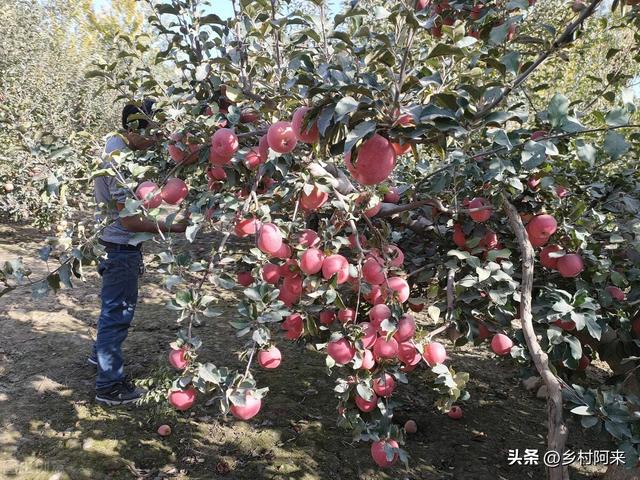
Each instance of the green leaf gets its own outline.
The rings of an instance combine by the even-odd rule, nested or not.
[[[187,239],[191,244],[195,240],[196,236],[200,229],[201,229],[202,225],[201,223],[197,223],[195,224],[190,225],[186,228],[185,235]]]
[[[218,276],[214,275],[213,278],[213,282],[218,286],[225,289],[233,289],[236,285],[235,280],[225,273]]]
[[[513,51],[511,51],[501,57],[500,61],[505,67],[507,72],[511,73],[515,75],[518,71],[520,62],[520,53]]]
[[[257,302],[262,301],[262,296],[259,291],[255,288],[248,288],[243,291],[243,292],[245,296],[251,300],[255,301]]]
[[[214,14],[210,14],[200,17],[199,22],[201,25],[208,24],[217,24],[224,25],[225,23],[218,15]]]
[[[596,155],[596,150],[591,143],[587,143],[581,139],[576,140],[576,154],[578,159],[586,163],[591,167],[593,167],[595,163]]]
[[[92,70],[85,73],[85,78],[88,79],[100,77],[104,77],[106,76],[105,72],[104,72],[100,70]]]
[[[586,429],[594,426],[598,424],[599,421],[597,417],[591,416],[583,416],[581,419],[581,423],[582,427]]]
[[[624,109],[618,108],[611,111],[606,115],[605,120],[607,125],[613,127],[623,126],[628,124],[630,118],[628,112]]]
[[[563,125],[567,119],[568,114],[569,100],[563,95],[557,92],[552,98],[550,102],[548,110],[549,116],[551,120],[552,126],[555,128],[559,127]]]
[[[71,281],[71,267],[68,262],[61,265],[58,271],[59,276],[62,283],[66,288],[73,288]]]
[[[373,398],[374,393],[371,387],[363,383],[358,383],[357,387],[356,388],[358,395],[364,399],[364,400],[369,401]]]
[[[446,56],[464,56],[464,51],[460,48],[447,44],[439,43],[434,47],[428,55],[427,58],[434,58]]]
[[[359,102],[349,95],[343,98],[336,104],[335,109],[334,117],[336,122],[340,122],[345,116],[351,113],[357,109]]]
[[[190,304],[193,299],[190,291],[186,290],[182,290],[175,293],[175,300],[177,304],[183,307],[184,307]]]
[[[539,167],[545,161],[546,157],[546,149],[545,145],[537,142],[532,142],[530,141],[526,143],[521,155],[522,167],[527,170],[530,170]]]
[[[36,283],[32,285],[31,291],[33,299],[40,299],[47,296],[49,291],[49,285],[46,279]]]
[[[483,282],[483,281],[488,279],[491,275],[491,271],[487,269],[484,269],[480,267],[476,268],[476,274],[477,272],[479,282]]]
[[[584,406],[579,406],[572,409],[571,412],[577,415],[589,416],[594,414],[593,413],[590,407],[586,405],[582,405]]]
[[[154,238],[154,234],[149,232],[136,232],[130,237],[129,242],[130,245],[137,245],[140,243],[151,239]]]
[[[41,260],[46,261],[49,259],[49,256],[53,248],[49,245],[47,245],[37,250],[38,254],[38,255]]]
[[[552,306],[553,310],[560,313],[561,314],[565,314],[573,310],[574,307],[565,301],[561,299],[559,301],[555,302]]]
[[[377,6],[374,10],[374,18],[377,20],[383,20],[389,17],[391,14],[388,10],[381,6]]]
[[[499,45],[503,43],[506,39],[509,26],[506,22],[502,24],[492,28],[490,34],[489,42],[493,45]]]
[[[206,382],[212,383],[216,385],[220,385],[222,378],[220,372],[214,364],[210,363],[206,363],[199,366],[198,372],[198,376]]]
[[[614,437],[620,440],[625,440],[631,437],[631,433],[627,424],[615,423],[609,420],[605,420],[604,424],[607,431]]]
[[[165,280],[165,287],[169,290],[171,290],[176,286],[182,283],[183,281],[182,277],[179,275],[168,275]]]
[[[261,346],[265,345],[269,342],[270,338],[270,333],[268,329],[263,327],[260,327],[254,331],[252,336],[252,340],[254,340],[257,344]]]
[[[372,121],[366,121],[359,124],[352,130],[348,134],[345,142],[344,149],[345,153],[350,151],[357,141],[358,141],[368,134],[375,131],[376,127],[376,122]]]
[[[630,147],[628,143],[626,142],[624,137],[616,132],[610,131],[606,135],[603,147],[605,152],[610,155],[613,159],[617,159],[624,154],[627,153]]]
[[[436,306],[432,305],[428,307],[427,312],[430,317],[434,322],[438,322],[440,317],[441,309]]]
[[[208,63],[204,63],[197,66],[195,73],[195,77],[196,81],[201,82],[202,82],[208,77],[209,73],[211,70],[211,65]]]

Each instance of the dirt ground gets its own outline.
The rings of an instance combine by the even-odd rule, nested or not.
[[[374,467],[366,443],[352,443],[350,433],[335,427],[334,381],[326,375],[323,357],[298,345],[281,342],[284,358],[282,366],[274,372],[256,371],[258,383],[271,389],[261,413],[249,423],[221,417],[216,408],[201,401],[190,413],[178,414],[162,408],[138,407],[103,408],[93,401],[94,370],[85,363],[95,331],[98,309],[99,277],[91,266],[85,283],[35,302],[27,291],[14,291],[0,300],[0,479],[32,480],[171,479],[310,479],[515,480],[545,478],[542,466],[508,466],[507,449],[545,449],[545,403],[521,387],[518,367],[511,361],[498,359],[485,348],[450,350],[451,363],[456,370],[470,372],[470,400],[464,403],[465,418],[455,422],[433,408],[434,394],[420,385],[427,372],[416,372],[410,384],[399,389],[399,398],[405,405],[396,415],[399,424],[412,417],[418,423],[418,433],[409,437],[405,447],[411,455],[409,470],[399,467],[384,472]],[[146,377],[165,364],[168,345],[178,328],[173,313],[164,308],[165,297],[157,285],[160,278],[148,273],[143,279],[135,323],[125,344],[128,371],[135,377]],[[206,343],[199,360],[232,366],[240,365],[234,350],[242,345],[227,322],[235,313],[232,298],[227,316],[212,319],[196,331]],[[44,235],[27,227],[0,224],[0,262],[23,255],[36,272],[46,271],[32,258]],[[605,437],[595,438],[570,419],[570,449],[613,449]],[[571,466],[572,479],[600,479],[606,468]],[[162,422],[171,425],[175,433],[163,440],[155,432]]]

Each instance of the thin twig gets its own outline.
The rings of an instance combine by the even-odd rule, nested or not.
[[[571,38],[575,32],[588,17],[594,14],[596,8],[602,0],[593,0],[589,6],[584,9],[576,20],[568,25],[560,36],[552,43],[551,48],[541,53],[535,61],[508,86],[491,102],[482,109],[474,116],[474,120],[480,120],[486,116],[497,106],[505,100],[512,91],[518,87],[555,51],[571,42]]]

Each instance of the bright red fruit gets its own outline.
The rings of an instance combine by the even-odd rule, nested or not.
[[[422,357],[418,351],[413,343],[408,341],[398,343],[398,357],[401,362],[408,366],[415,366],[421,361]]]
[[[342,309],[338,311],[338,313],[337,317],[340,322],[344,324],[349,323],[353,323],[355,320],[356,313],[354,309],[348,308],[344,309]]]
[[[490,202],[486,199],[481,197],[477,197],[469,202],[469,209],[474,209],[483,208],[482,210],[472,211],[469,214],[472,219],[476,222],[480,223],[489,220],[492,214],[492,208]]]
[[[433,367],[434,365],[441,364],[446,360],[446,351],[444,346],[440,343],[436,341],[432,341],[424,347],[424,353],[423,355],[425,360],[429,366]]]
[[[384,195],[383,200],[384,202],[389,203],[398,203],[400,199],[400,195],[398,190],[397,187],[392,187],[389,192]]]
[[[297,142],[297,137],[291,123],[286,121],[279,121],[270,126],[267,133],[267,139],[269,147],[276,152],[281,153],[289,153],[295,149]]]
[[[377,339],[377,331],[376,327],[372,324],[368,322],[363,322],[358,325],[363,329],[364,336],[361,339],[364,348],[367,349],[371,348],[376,343]]]
[[[298,243],[302,246],[310,248],[315,247],[320,243],[319,235],[314,230],[307,229],[300,231],[298,238]]]
[[[382,468],[386,468],[390,467],[396,463],[398,459],[398,453],[394,452],[391,460],[388,460],[385,450],[385,445],[389,445],[391,447],[396,449],[399,448],[398,443],[392,439],[385,440],[387,441],[382,440],[372,443],[371,450],[371,454],[374,461],[378,466]]]
[[[320,318],[320,323],[327,326],[331,325],[335,320],[336,319],[336,315],[335,311],[329,310],[325,310],[321,312],[320,311],[319,320]]]
[[[300,199],[300,203],[303,208],[308,211],[314,211],[322,207],[327,201],[329,196],[328,193],[321,190],[315,185],[313,189],[308,195],[303,191]]]
[[[364,280],[373,285],[378,285],[383,283],[385,279],[384,269],[382,263],[382,261],[379,257],[371,255],[365,261],[362,267],[362,272]]]
[[[363,185],[374,185],[385,181],[391,173],[395,165],[396,157],[396,153],[388,140],[380,135],[376,134],[361,144],[359,148],[355,166],[351,161],[351,152],[346,153],[344,159],[346,167],[356,180]]]
[[[183,370],[187,367],[189,363],[185,357],[186,350],[182,348],[180,349],[172,349],[169,354],[168,359],[171,366],[177,370]]]
[[[581,273],[584,269],[584,263],[581,256],[577,254],[567,254],[558,259],[557,265],[557,269],[561,276],[569,278],[575,277]]]
[[[387,284],[390,289],[396,292],[398,296],[398,300],[403,303],[409,299],[410,293],[410,289],[407,282],[403,278],[397,277],[392,277],[388,279]]]
[[[491,345],[493,352],[500,356],[504,356],[509,354],[513,346],[513,342],[508,336],[499,333],[492,338]]]
[[[266,161],[266,158],[263,158],[260,154],[259,149],[254,147],[255,148],[250,149],[248,153],[245,156],[244,162],[246,167],[251,170],[255,170],[258,166]]]
[[[457,406],[452,406],[448,414],[449,417],[455,420],[460,420],[463,416],[463,411],[461,407]]]
[[[290,340],[294,340],[300,337],[302,333],[303,329],[303,321],[302,317],[299,313],[295,313],[288,316],[282,324],[282,328],[287,332],[285,337]]]
[[[321,271],[323,263],[325,257],[323,253],[319,249],[311,248],[304,252],[300,259],[300,268],[305,274],[309,275],[313,275]]]
[[[385,247],[385,252],[389,258],[389,264],[394,267],[401,267],[404,262],[404,254],[398,246],[393,244],[390,244]]]
[[[278,367],[281,363],[282,355],[279,349],[272,345],[269,349],[265,350],[260,350],[258,354],[258,362],[261,367],[267,369],[274,369]]]
[[[282,236],[277,226],[271,223],[267,223],[262,225],[259,230],[257,244],[258,248],[265,253],[274,254],[281,248],[283,241]]]
[[[196,400],[197,396],[197,392],[195,388],[191,387],[181,390],[175,390],[170,392],[168,396],[168,400],[171,405],[176,409],[182,411],[187,410],[193,406]]]
[[[397,326],[397,330],[394,335],[394,338],[399,342],[403,342],[410,339],[414,336],[416,329],[416,324],[414,318],[409,314],[404,314],[398,322]]]
[[[262,404],[262,399],[254,397],[250,391],[246,391],[244,399],[244,405],[238,405],[232,404],[230,407],[230,411],[233,416],[241,420],[248,420],[254,417],[260,411]]]
[[[294,112],[291,124],[298,140],[308,144],[313,144],[318,142],[319,138],[319,133],[317,125],[314,121],[308,130],[304,124],[304,116],[312,109],[309,107],[300,107]]]
[[[226,180],[227,176],[226,172],[225,171],[222,167],[212,167],[207,170],[207,177],[208,177],[210,181],[221,181]]]
[[[337,363],[343,365],[348,363],[352,360],[354,356],[356,351],[354,347],[350,344],[348,340],[344,338],[340,338],[339,340],[329,342],[327,346],[327,351],[328,355],[334,359]]]
[[[623,291],[619,288],[615,286],[609,286],[605,288],[607,289],[606,290],[613,299],[617,301],[621,302],[625,300],[625,295]]]
[[[388,373],[384,373],[384,374],[375,378],[372,385],[374,391],[377,395],[385,398],[391,396],[395,388],[395,381],[393,377]]]
[[[170,178],[162,188],[161,192],[161,196],[164,201],[169,204],[175,205],[183,201],[187,197],[189,190],[185,182],[178,178]]]
[[[378,338],[373,347],[374,358],[379,359],[392,359],[397,357],[398,353],[398,343],[393,337],[387,340],[383,337]]]
[[[383,321],[391,317],[391,311],[389,307],[383,304],[378,304],[373,306],[369,313],[369,317],[373,325],[378,328]]]
[[[553,245],[548,245],[541,250],[540,255],[540,263],[545,267],[549,269],[556,270],[559,257],[551,257],[550,254],[557,252],[562,251],[562,249],[559,245],[551,244]]]
[[[239,272],[238,275],[237,280],[239,284],[245,287],[249,286],[253,283],[254,279],[250,272],[246,271],[242,271],[244,272]]]
[[[257,229],[260,224],[256,219],[252,217],[253,218],[244,219],[237,221],[234,230],[235,234],[239,237],[243,238],[256,233]]]
[[[280,266],[276,265],[272,263],[268,263],[263,266],[262,271],[262,277],[264,281],[273,285],[277,284],[279,280],[281,275],[280,270]]]
[[[232,129],[225,128],[220,128],[211,136],[211,151],[214,156],[221,158],[230,158],[237,152],[239,145],[238,138]]]
[[[356,394],[355,397],[355,402],[359,410],[366,413],[374,410],[377,406],[378,396],[373,393],[371,400],[366,400],[360,396]]]
[[[461,225],[456,223],[455,225],[454,223],[454,229],[453,240],[456,246],[460,248],[465,248],[466,244],[466,238],[463,230]]]
[[[544,237],[548,238],[556,232],[557,228],[557,222],[553,216],[545,214],[535,216],[527,225],[526,229],[530,238],[539,238]]]
[[[337,274],[337,283],[340,284],[346,282],[349,276],[349,265],[347,259],[341,255],[337,254],[328,256],[324,259],[322,269],[323,278],[326,280],[330,280],[333,276]]]
[[[586,369],[590,364],[590,360],[587,356],[583,355],[582,356],[579,361],[578,370],[582,371]]]
[[[143,181],[136,189],[135,193],[138,200],[143,200],[143,206],[148,209],[158,208],[162,202],[162,197],[161,192],[157,184],[151,181]]]

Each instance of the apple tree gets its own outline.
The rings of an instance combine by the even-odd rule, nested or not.
[[[181,251],[173,235],[136,234],[134,241],[155,241],[163,248],[156,261],[164,274],[169,308],[184,327],[171,347],[169,362],[178,370],[169,389],[150,393],[183,411],[203,396],[219,395],[221,410],[245,421],[255,416],[268,398],[268,385],[258,385],[251,374],[256,364],[267,370],[286,362],[277,346],[282,341],[306,342],[325,354],[327,369],[335,377],[339,424],[353,431],[354,439],[371,442],[372,459],[382,468],[408,459],[403,429],[393,423],[395,389],[410,381],[415,368],[427,366],[439,408],[457,417],[469,376],[447,364],[443,337],[457,345],[472,343],[518,362],[540,377],[548,396],[548,448],[563,453],[568,434],[564,410],[580,416],[583,427],[607,431],[625,453],[628,468],[638,463],[639,261],[638,117],[633,82],[640,62],[638,5],[633,2],[576,2],[551,16],[535,14],[545,1],[354,1],[331,13],[322,1],[234,0],[234,18],[222,20],[207,1],[149,1],[148,25],[155,42],[133,35],[114,45],[120,60],[153,56],[153,63],[98,63],[88,75],[126,101],[157,100],[151,129],[165,138],[155,151],[114,155],[112,168],[93,175],[115,175],[132,193],[120,215],[188,216],[187,242],[217,234],[207,255]],[[243,286],[233,322],[247,367],[240,371],[200,361],[198,352],[208,339],[195,336],[195,325],[221,315],[221,291]],[[594,28],[607,39],[605,57],[617,59],[612,75],[584,72],[601,97],[596,101],[583,91],[560,90],[539,73],[592,46]],[[84,232],[69,251],[46,251],[62,262],[47,280],[33,284],[39,296],[81,275],[81,266],[100,252],[95,243],[96,233]],[[611,365],[612,378],[596,388],[585,386],[585,370],[596,357]],[[240,265],[224,251],[230,237],[247,239]],[[13,289],[23,272],[17,262],[4,268],[0,280]],[[549,479],[569,478],[566,467],[549,467]],[[428,321],[411,315],[425,308]]]

